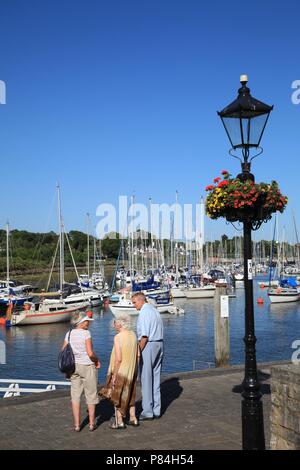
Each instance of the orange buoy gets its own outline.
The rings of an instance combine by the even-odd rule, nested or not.
[[[261,305],[262,303],[263,305],[264,301],[260,296],[257,300],[257,303]]]
[[[265,286],[263,282],[261,285],[260,283],[260,286],[263,290]]]
[[[5,325],[6,323],[6,318],[0,318],[0,325]]]

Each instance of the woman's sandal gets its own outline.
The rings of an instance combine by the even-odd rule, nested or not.
[[[95,424],[91,425],[89,425],[89,431],[92,432],[97,429],[97,425]]]
[[[139,426],[139,424],[138,419],[133,419],[135,420],[129,420],[127,423],[127,425],[135,426],[135,427]]]
[[[81,427],[79,426],[74,426],[73,430],[76,432],[80,432],[81,431]]]
[[[118,424],[114,422],[112,423],[111,423],[109,427],[112,429],[125,429],[126,427],[124,423],[124,422],[120,424]]]

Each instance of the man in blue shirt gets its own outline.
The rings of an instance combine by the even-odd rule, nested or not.
[[[161,404],[160,381],[161,370],[163,355],[163,323],[159,311],[152,305],[147,303],[145,295],[139,292],[132,296],[132,303],[139,312],[137,323],[137,335],[141,352],[142,359],[141,372],[142,398],[142,412],[139,418],[141,420],[149,420],[155,418],[159,418],[161,413]]]

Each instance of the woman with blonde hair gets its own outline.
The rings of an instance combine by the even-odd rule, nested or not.
[[[101,366],[99,358],[95,354],[93,350],[91,335],[88,330],[90,322],[94,321],[90,312],[85,313],[81,312],[74,315],[71,322],[75,328],[71,330],[66,334],[62,350],[69,342],[73,351],[75,359],[75,372],[70,376],[71,384],[71,398],[74,421],[74,431],[80,432],[80,402],[82,393],[84,392],[88,409],[89,417],[89,430],[93,432],[96,428],[95,419],[95,408],[99,400],[97,392],[98,378],[98,370]]]
[[[121,315],[112,322],[117,333],[114,339],[114,345],[111,353],[109,366],[107,375],[106,386],[101,389],[99,394],[110,400],[115,405],[115,422],[111,423],[110,429],[125,429],[125,419],[129,408],[129,420],[127,424],[134,426],[138,426],[138,422],[135,411],[136,386],[138,367],[138,361],[139,349],[136,335],[130,328],[130,318],[126,315]]]

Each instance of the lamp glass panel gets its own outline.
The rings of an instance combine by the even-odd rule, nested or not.
[[[229,136],[232,146],[235,147],[241,145],[242,143],[241,135],[240,120],[239,118],[231,118],[223,117],[223,122]]]
[[[242,119],[243,134],[244,138],[244,143],[249,145],[258,146],[260,141],[265,124],[269,114],[264,114],[256,117]]]

